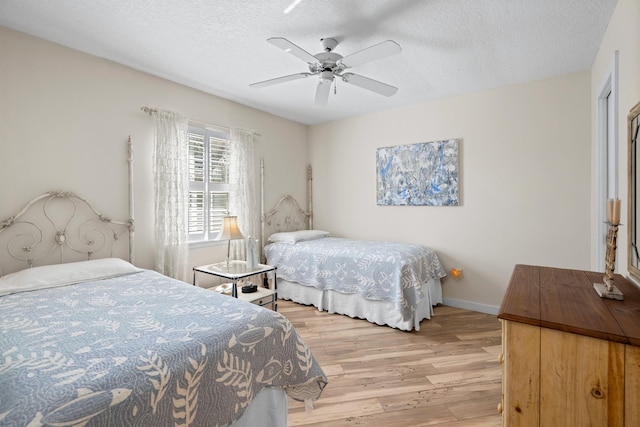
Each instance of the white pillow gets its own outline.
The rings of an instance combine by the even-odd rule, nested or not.
[[[275,233],[270,236],[268,240],[271,242],[282,242],[295,244],[297,242],[312,240],[323,238],[328,236],[330,233],[325,231],[319,230],[298,230],[300,231],[288,232],[283,232]]]
[[[115,277],[142,271],[131,264],[119,258],[106,258],[101,259],[29,268],[0,277],[0,296],[20,292],[46,288],[63,286],[88,281]]]

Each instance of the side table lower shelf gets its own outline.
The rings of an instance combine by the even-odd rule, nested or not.
[[[277,295],[275,291],[271,289],[258,286],[257,291],[250,293],[244,293],[240,291],[238,293],[238,299],[245,301],[250,302],[257,305],[264,306],[271,305],[271,308],[275,311],[277,311]]]

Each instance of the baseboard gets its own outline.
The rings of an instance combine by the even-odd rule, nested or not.
[[[443,298],[443,304],[449,306],[458,308],[490,314],[497,315],[500,307],[490,305],[473,302],[464,300],[449,298]]]

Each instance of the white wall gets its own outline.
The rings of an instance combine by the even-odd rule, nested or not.
[[[619,0],[592,71],[452,98],[310,127],[305,126],[8,29],[0,27],[0,219],[6,218],[39,193],[53,189],[71,189],[89,198],[107,215],[126,218],[126,137],[132,135],[135,146],[137,257],[139,266],[152,267],[153,230],[151,157],[153,133],[151,119],[138,109],[143,105],[176,111],[197,121],[254,129],[262,135],[258,140],[258,155],[265,157],[267,175],[266,206],[270,207],[285,192],[305,201],[306,157],[314,165],[315,226],[348,237],[425,243],[438,251],[446,267],[463,267],[466,276],[460,281],[448,280],[443,290],[450,301],[465,301],[492,306],[499,306],[514,264],[523,263],[587,269],[594,265],[595,196],[594,139],[595,93],[616,49],[620,51],[620,189],[626,210],[626,113],[640,98],[639,1]],[[375,151],[377,147],[430,141],[448,138],[461,138],[461,207],[380,207],[375,202]],[[192,251],[191,264],[199,264],[224,257],[224,246]],[[620,267],[626,271],[626,235],[621,234],[619,244]]]
[[[309,153],[314,172],[314,226],[341,236],[366,239],[378,239],[426,244],[437,251],[446,268],[462,267],[465,277],[458,281],[449,279],[444,286],[444,297],[459,303],[468,301],[495,307],[500,304],[514,265],[518,263],[587,269],[589,265],[590,199],[590,72],[581,72],[556,78],[497,89],[329,123],[312,126],[309,133]],[[393,207],[376,205],[376,149],[380,147],[425,142],[452,138],[461,138],[461,205],[457,207]]]
[[[640,2],[636,0],[619,0],[610,22],[592,69],[591,83],[592,99],[592,134],[593,138],[592,143],[593,162],[592,199],[596,200],[597,183],[596,178],[596,99],[612,62],[615,50],[619,51],[618,76],[619,97],[618,104],[619,172],[618,176],[619,192],[622,203],[622,214],[621,221],[623,225],[619,230],[617,256],[618,273],[628,274],[627,264],[628,246],[628,214],[628,167],[628,145],[627,116],[631,108],[640,101],[640,25]],[[591,229],[595,231],[597,218],[596,206],[592,206]],[[594,233],[592,240],[592,254],[595,254],[596,236]],[[597,260],[592,257],[592,266],[596,265]]]
[[[257,155],[264,157],[267,178],[266,205],[271,207],[283,193],[288,192],[304,200],[306,188],[307,127],[254,109],[130,69],[126,67],[5,28],[0,26],[0,221],[17,212],[28,200],[46,191],[58,189],[72,190],[94,202],[102,213],[115,219],[128,217],[126,165],[126,141],[129,134],[133,138],[135,155],[136,259],[139,266],[149,268],[153,266],[153,231],[152,166],[153,126],[151,118],[139,110],[142,105],[175,111],[194,120],[223,126],[253,129],[262,135],[257,140]],[[191,251],[191,265],[223,259],[227,249],[225,245]]]

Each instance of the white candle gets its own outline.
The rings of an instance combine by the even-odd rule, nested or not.
[[[615,225],[618,225],[620,221],[620,212],[621,200],[616,198],[613,202],[612,214],[611,223]]]

